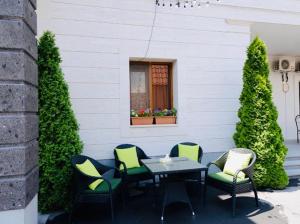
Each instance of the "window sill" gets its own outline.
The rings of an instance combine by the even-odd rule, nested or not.
[[[131,125],[128,127],[133,128],[153,128],[158,127],[156,128],[163,127],[178,127],[178,124],[155,124],[151,125]]]

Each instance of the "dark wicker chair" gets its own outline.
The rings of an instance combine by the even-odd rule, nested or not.
[[[122,144],[117,146],[114,150],[115,163],[115,167],[119,168],[122,163],[124,170],[120,172],[124,173],[123,174],[124,186],[128,187],[128,184],[133,183],[135,183],[139,184],[140,181],[148,180],[152,179],[154,186],[155,184],[155,178],[149,171],[141,162],[142,159],[148,159],[151,157],[148,157],[145,153],[140,147],[130,144]],[[117,149],[125,149],[130,148],[132,147],[136,147],[137,155],[139,161],[140,167],[138,168],[133,168],[129,169],[127,168],[125,163],[119,160],[116,150]]]
[[[252,156],[251,160],[249,164],[246,168],[237,171],[233,177],[233,181],[231,183],[227,183],[213,178],[208,175],[207,180],[207,184],[214,187],[222,190],[231,194],[232,198],[232,215],[235,216],[236,202],[236,194],[241,193],[248,192],[253,190],[254,192],[256,205],[257,207],[259,206],[258,202],[258,198],[256,189],[255,184],[253,179],[254,167],[256,160],[256,155],[252,150],[240,148],[236,148],[238,149],[231,149],[234,151],[240,153],[247,154],[251,154]],[[209,169],[210,165],[214,165],[218,167],[221,171],[223,171],[228,155],[229,152],[226,152],[220,157],[215,161],[211,162],[207,165]],[[245,178],[244,180],[239,182],[238,179],[238,175],[241,171],[245,173]]]
[[[186,182],[191,182],[192,185],[190,185],[195,187],[193,188],[191,188],[198,191],[200,189],[200,193],[201,192],[202,184],[201,180],[202,176],[201,177],[201,172],[191,172],[189,173],[179,174],[175,174],[169,175],[170,178],[181,179],[185,181]],[[185,142],[177,144],[171,149],[169,157],[178,157],[179,155],[179,144],[186,145],[194,146],[199,144],[189,142]],[[203,151],[200,145],[199,146],[198,161],[200,164],[202,159],[203,153]],[[201,184],[199,189],[197,185],[196,185],[195,184]],[[194,184],[193,183],[196,183]]]
[[[299,143],[299,139],[300,129],[300,115],[298,115],[295,117],[295,121],[297,130],[297,143]]]
[[[72,208],[70,216],[70,223],[72,223],[73,219],[74,212],[79,204],[84,203],[109,203],[110,205],[112,222],[114,219],[114,207],[113,202],[116,196],[121,192],[122,184],[122,180],[121,175],[118,170],[110,167],[108,167],[89,157],[82,155],[73,156],[71,161],[73,169],[73,195],[72,200],[73,198]],[[84,163],[87,159],[90,160],[102,177],[100,178],[87,175],[82,172],[77,168],[76,164],[80,164]],[[94,190],[89,189],[88,185],[98,179],[103,179],[103,182]]]
[[[198,144],[195,143],[189,142],[185,142],[177,144],[171,149],[170,156],[171,157],[177,157],[179,156],[178,147],[179,144],[186,145],[194,146]],[[202,159],[203,153],[203,151],[201,147],[199,145],[198,161],[200,164]]]

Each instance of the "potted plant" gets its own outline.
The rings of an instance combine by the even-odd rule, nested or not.
[[[130,114],[131,118],[131,125],[149,125],[153,124],[153,117],[151,113],[150,109],[143,110],[143,109],[136,112],[135,110],[131,110]]]
[[[174,108],[170,109],[172,110],[167,109],[161,110],[156,110],[154,113],[155,120],[155,124],[176,124],[176,120],[177,110]]]

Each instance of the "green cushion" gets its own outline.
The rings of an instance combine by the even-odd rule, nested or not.
[[[76,166],[80,171],[89,176],[97,177],[101,177],[100,173],[97,170],[90,160],[87,159],[84,163],[80,164],[76,164]],[[103,180],[102,179],[98,179],[90,184],[89,187],[90,189],[94,190],[97,186],[103,182]]]
[[[96,187],[94,191],[88,190],[86,191],[91,192],[104,193],[108,193],[109,191],[109,185],[105,182],[102,183]],[[112,190],[115,190],[121,183],[121,179],[119,178],[114,178],[110,180],[111,186],[112,186]]]
[[[139,174],[148,173],[148,169],[144,166],[142,166],[135,168],[131,168],[127,170],[127,174],[130,175],[135,175]]]
[[[225,173],[223,172],[220,172],[216,173],[209,173],[208,175],[209,177],[222,182],[231,184],[233,181],[233,176]],[[237,181],[237,183],[243,183],[248,181],[250,179],[248,178],[239,178],[238,176]]]
[[[134,147],[124,149],[120,149],[116,148],[116,152],[119,160],[125,163],[127,169],[138,167],[140,167],[140,166],[137,155],[136,149],[135,145]],[[122,164],[120,166],[120,170],[123,170],[124,168]]]
[[[223,172],[230,175],[235,175],[236,171],[242,169],[246,168],[248,166],[251,159],[252,155],[248,153],[247,154],[243,153],[235,152],[237,151],[230,150],[228,155],[227,160],[224,167]],[[243,178],[245,178],[245,173],[241,172],[238,175],[238,177]]]
[[[191,145],[178,144],[178,153],[179,157],[185,157],[192,160],[197,161],[198,161],[199,147],[199,145],[189,146]]]

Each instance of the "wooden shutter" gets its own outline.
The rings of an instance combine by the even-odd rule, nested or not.
[[[152,98],[151,102],[153,110],[158,109],[170,109],[171,105],[170,104],[170,96],[171,98],[170,89],[170,76],[169,65],[163,64],[150,64],[151,82]]]

